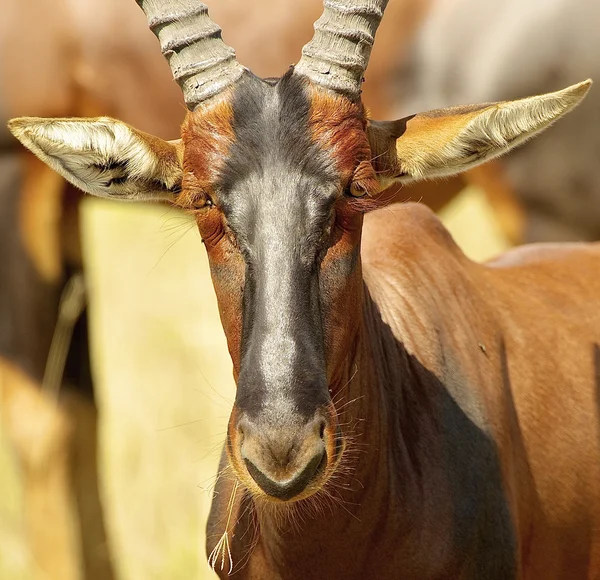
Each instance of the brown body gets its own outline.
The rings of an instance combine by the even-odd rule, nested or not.
[[[365,218],[361,255],[366,286],[361,326],[343,374],[349,382],[339,400],[341,423],[353,426],[356,454],[346,488],[333,489],[337,499],[315,508],[259,508],[249,517],[247,498],[236,505],[233,555],[235,578],[353,578],[574,580],[597,578],[600,573],[600,455],[598,385],[600,350],[599,279],[600,245],[534,246],[516,250],[485,266],[471,262],[461,252],[435,216],[423,206],[410,204],[377,211]],[[221,478],[209,531],[219,538],[232,489],[226,474]]]
[[[508,510],[515,541],[515,578],[595,578],[600,572],[600,491],[597,485],[600,469],[598,383],[600,323],[597,306],[600,281],[596,273],[600,259],[600,246],[530,247],[514,251],[485,266],[468,261],[433,216],[423,208],[397,208],[394,218],[383,213],[366,220],[363,253],[366,284],[385,321],[390,327],[397,346],[416,359],[411,376],[420,365],[431,374],[424,381],[421,404],[406,410],[412,415],[423,411],[423,422],[432,419],[426,405],[447,397],[456,429],[434,434],[432,448],[419,442],[413,456],[427,465],[436,446],[467,446],[456,454],[464,458],[467,469],[489,470],[485,480],[491,487],[489,498],[502,497]],[[451,493],[432,485],[424,504],[430,506],[432,529],[437,527],[445,504],[452,513],[452,494],[484,493],[455,486]],[[480,543],[490,536],[501,539],[498,517],[480,506]],[[494,466],[484,461],[486,444],[497,449],[501,477],[492,484]],[[374,236],[375,232],[391,232],[390,223],[392,219],[400,223],[400,233]],[[469,573],[470,562],[457,577],[494,577]],[[448,515],[456,530],[458,514]],[[408,433],[407,447],[418,443]],[[389,253],[380,252],[382,243],[389,247]]]

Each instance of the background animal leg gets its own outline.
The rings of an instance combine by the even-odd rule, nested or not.
[[[99,490],[97,452],[98,440],[97,436],[98,416],[96,406],[90,398],[67,390],[62,402],[69,416],[74,430],[72,472],[73,486],[79,519],[83,566],[86,580],[111,580],[115,578],[106,535],[103,510]]]

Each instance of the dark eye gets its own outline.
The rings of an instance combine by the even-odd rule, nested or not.
[[[344,191],[344,195],[353,198],[360,198],[364,197],[367,193],[366,189],[360,185],[361,184],[355,181],[351,181],[348,185]]]
[[[197,197],[193,204],[193,208],[197,210],[208,209],[214,207],[214,202],[210,196],[204,193],[200,193]]]
[[[185,201],[183,204],[185,207],[197,210],[212,208],[214,205],[214,201],[208,193],[203,185],[196,177],[192,171],[186,171],[184,174],[182,184],[182,189],[185,194]]]

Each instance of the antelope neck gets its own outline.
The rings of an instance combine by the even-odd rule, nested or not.
[[[314,511],[307,506],[286,506],[273,510],[257,509],[260,532],[260,546],[271,567],[282,571],[303,569],[317,554],[321,554],[321,574],[331,564],[332,570],[351,555],[354,563],[362,561],[368,571],[368,560],[379,537],[379,530],[402,535],[416,529],[421,499],[419,488],[419,467],[415,441],[405,436],[403,425],[411,426],[410,421],[402,421],[405,416],[401,400],[403,388],[417,388],[408,357],[399,343],[389,340],[388,330],[365,287],[362,322],[332,395],[340,412],[339,420],[351,440],[348,446],[344,474],[329,484],[328,492],[336,499],[316,500],[327,505]],[[358,571],[364,566],[355,564]]]

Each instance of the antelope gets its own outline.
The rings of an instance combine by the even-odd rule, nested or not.
[[[455,174],[504,153],[550,125],[584,99],[592,81],[522,100],[437,110],[389,122],[371,121],[361,101],[361,83],[387,0],[328,0],[299,62],[278,79],[261,79],[239,64],[204,5],[191,0],[166,3],[138,0],[183,92],[188,111],[178,141],[165,141],[112,118],[72,119],[16,118],[8,126],[23,144],[76,187],[96,196],[129,201],[152,200],[169,203],[193,213],[206,248],[237,387],[207,529],[209,563],[221,577],[256,578],[566,579],[595,578],[600,572],[598,392],[600,327],[600,248],[595,244],[543,245],[520,248],[484,265],[469,262],[431,211],[418,203],[381,207],[380,193],[391,184]]]
[[[26,114],[40,116],[94,116],[108,113],[164,139],[178,134],[185,109],[180,91],[147,28],[145,17],[133,2],[80,0],[51,6],[45,1],[5,0],[0,27],[0,193],[1,210],[0,245],[3,249],[0,273],[0,436],[7,439],[17,460],[25,507],[26,538],[36,576],[48,580],[109,580],[114,577],[111,564],[110,538],[106,538],[97,481],[95,385],[90,370],[86,309],[73,320],[73,298],[85,302],[78,218],[79,192],[18,143],[4,127],[10,118]],[[322,5],[315,0],[307,1],[290,11],[291,0],[268,0],[268,14],[260,19],[250,18],[259,1],[248,4],[235,0],[220,0],[217,13],[234,36],[240,52],[262,76],[281,69],[293,61]],[[369,82],[364,88],[373,111],[382,116],[392,105],[386,83],[402,54],[414,23],[423,17],[425,4],[419,0],[398,0],[387,15],[401,24],[379,30],[379,55],[373,54]],[[406,195],[425,199],[437,208],[458,190],[454,184],[444,185],[441,195],[418,191]],[[51,344],[66,344],[61,357]],[[273,44],[256,42],[269,33]],[[12,58],[15,46],[19,46],[19,59]]]

